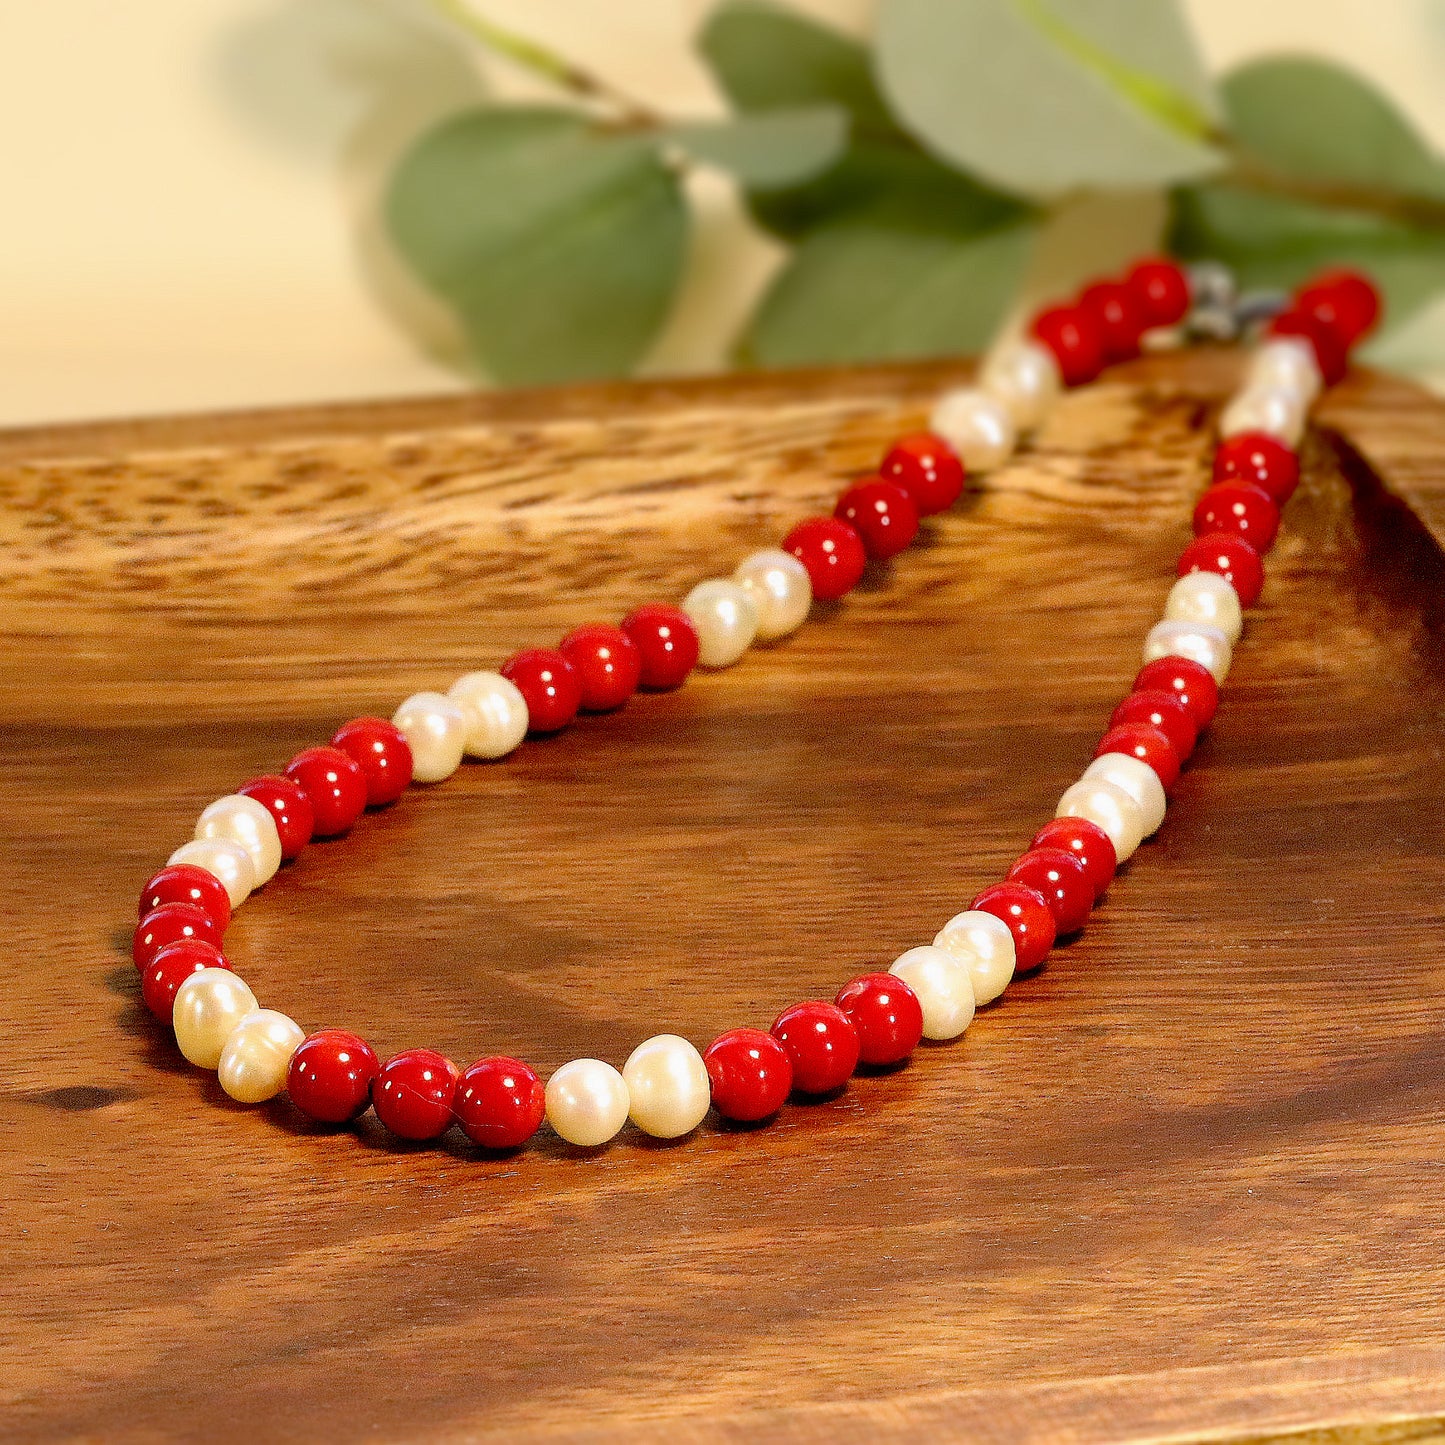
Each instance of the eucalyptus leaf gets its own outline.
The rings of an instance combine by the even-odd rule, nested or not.
[[[639,361],[664,320],[681,274],[689,221],[677,180],[648,136],[602,131],[574,112],[542,107],[482,108],[463,112],[425,134],[400,163],[388,195],[388,219],[395,242],[422,279],[457,310],[479,359],[496,379],[513,384],[624,374]]]
[[[1207,140],[1214,117],[1214,102],[1174,0],[880,0],[877,23],[877,65],[881,86],[893,112],[930,151],[995,185],[1025,195],[1052,196],[1079,186],[1143,187],[1204,176],[1220,166],[1220,157]]]
[[[661,132],[664,139],[671,140],[693,158],[726,169],[745,185],[766,190],[794,185],[818,175],[840,156],[847,142],[849,114],[834,104],[764,111],[719,122],[682,123]]]

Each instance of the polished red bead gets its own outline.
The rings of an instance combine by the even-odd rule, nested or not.
[[[862,540],[852,527],[834,517],[814,517],[797,524],[784,538],[783,549],[798,558],[808,572],[814,597],[823,600],[836,600],[852,589],[862,577],[866,567],[867,556]]]
[[[696,665],[699,653],[699,640],[695,625],[685,612],[678,608],[663,604],[646,604],[630,612],[620,625],[639,651],[641,665],[639,686],[656,691],[669,691],[681,686]]]
[[[237,791],[258,801],[270,811],[276,824],[284,858],[293,860],[311,840],[315,826],[315,814],[311,801],[303,789],[292,779],[276,775],[262,775],[241,786]]]
[[[1079,307],[1091,315],[1099,327],[1105,360],[1111,362],[1127,360],[1138,354],[1141,336],[1149,323],[1137,297],[1126,283],[1107,280],[1094,283],[1084,289],[1079,298]]]
[[[702,1054],[710,1080],[712,1105],[722,1117],[740,1122],[754,1122],[774,1114],[785,1101],[793,1086],[793,1067],[788,1051],[770,1034],[754,1028],[737,1028],[720,1034]]]
[[[368,807],[387,806],[400,797],[412,780],[413,758],[410,746],[404,734],[390,722],[376,717],[361,717],[345,723],[332,738],[332,745],[352,758],[361,769],[365,781]]]
[[[1299,461],[1296,453],[1279,440],[1265,433],[1249,431],[1220,441],[1214,456],[1213,475],[1215,482],[1241,482],[1256,486],[1281,507],[1293,493],[1299,482]]]
[[[911,987],[901,979],[888,973],[872,973],[855,978],[841,988],[834,1002],[852,1023],[858,1036],[860,1062],[878,1066],[897,1064],[910,1056],[922,1038],[923,1020],[921,1003]]]
[[[1145,723],[1162,731],[1169,739],[1181,763],[1191,755],[1197,740],[1198,729],[1189,708],[1175,694],[1159,689],[1131,692],[1119,703],[1110,719],[1111,729],[1133,723]]]
[[[1180,759],[1167,734],[1161,729],[1144,722],[1132,722],[1112,727],[1104,734],[1096,748],[1095,757],[1115,752],[1132,756],[1145,763],[1155,772],[1166,791],[1171,790],[1178,779],[1180,768]]]
[[[965,470],[963,463],[946,441],[932,433],[924,432],[903,436],[887,452],[879,468],[879,474],[884,480],[896,484],[910,495],[920,516],[934,515],[951,507],[961,494],[964,486]]]
[[[134,931],[132,955],[136,967],[143,971],[163,948],[184,939],[199,939],[218,948],[222,941],[222,933],[208,913],[195,904],[184,902],[163,903],[139,920]]]
[[[1348,369],[1348,347],[1342,335],[1333,327],[1312,314],[1293,308],[1273,317],[1267,328],[1271,336],[1298,336],[1310,344],[1325,385],[1333,386],[1344,377]]]
[[[1021,884],[1041,895],[1053,916],[1056,932],[1059,936],[1083,928],[1097,896],[1082,861],[1072,852],[1059,847],[1032,847],[1014,863],[1008,874],[1008,881]]]
[[[1210,571],[1224,577],[1234,588],[1243,607],[1252,607],[1262,590],[1264,575],[1260,554],[1250,543],[1233,533],[1214,532],[1199,537],[1182,552],[1177,567],[1178,575],[1182,577],[1198,571]]]
[[[515,653],[502,664],[499,673],[515,685],[527,704],[529,731],[534,734],[549,734],[564,728],[574,719],[581,704],[582,694],[580,681],[570,661],[558,649],[530,648]]]
[[[456,1066],[444,1056],[432,1050],[417,1048],[395,1054],[381,1067],[372,1088],[372,1103],[377,1115],[389,1130],[403,1138],[420,1140],[438,1138],[453,1123],[455,1095],[460,1076]]]
[[[1316,277],[1295,295],[1296,308],[1332,326],[1348,346],[1352,346],[1374,329],[1380,314],[1381,302],[1378,290],[1365,274],[1346,268],[1328,270]]]
[[[1065,851],[1078,860],[1082,867],[1094,899],[1098,899],[1106,890],[1113,878],[1117,867],[1117,854],[1111,839],[1098,825],[1082,818],[1060,817],[1051,820],[1035,835],[1030,844],[1030,850],[1055,849]]]
[[[1277,534],[1280,518],[1279,508],[1267,493],[1250,483],[1235,481],[1212,485],[1202,494],[1193,514],[1193,529],[1197,537],[1217,532],[1233,532],[1252,544],[1261,554],[1269,550]]]
[[[1033,319],[1031,333],[1054,354],[1065,385],[1072,387],[1082,385],[1094,380],[1103,368],[1105,360],[1102,330],[1092,315],[1078,307],[1062,306],[1045,310]]]
[[[334,747],[313,747],[302,752],[287,763],[285,775],[304,792],[313,810],[313,831],[316,836],[324,837],[344,834],[353,826],[366,807],[367,790],[365,777],[359,765],[347,754]]]
[[[218,933],[223,934],[229,925],[232,910],[229,897],[223,884],[210,872],[195,865],[175,864],[161,868],[146,884],[141,892],[137,913],[138,918],[167,903],[182,902],[198,907],[209,916]]]
[[[333,1124],[347,1123],[360,1116],[371,1102],[371,1088],[380,1071],[380,1061],[371,1046],[360,1036],[346,1030],[322,1030],[308,1036],[293,1053],[288,1069],[287,1086],[289,1097],[302,1114],[318,1122]]]
[[[207,968],[230,969],[230,964],[215,945],[198,938],[184,938],[160,949],[141,972],[142,999],[151,1013],[166,1024],[172,1021],[175,994],[183,982],[194,973]]]
[[[1216,711],[1218,700],[1218,685],[1213,676],[1202,664],[1182,657],[1166,656],[1146,663],[1135,677],[1132,689],[1136,692],[1164,691],[1177,698],[1189,711],[1200,733],[1208,726]]]
[[[606,624],[590,624],[573,629],[560,643],[558,649],[574,669],[580,689],[581,707],[590,712],[610,711],[620,706],[637,690],[641,676],[642,658],[636,645],[622,628]]]
[[[1042,964],[1054,942],[1058,931],[1054,916],[1045,898],[1037,889],[1015,882],[1004,882],[984,890],[971,904],[972,909],[993,913],[1009,927],[1014,939],[1017,973],[1028,972]]]
[[[492,1149],[514,1149],[525,1143],[540,1127],[545,1113],[545,1088],[538,1074],[527,1063],[505,1056],[490,1056],[477,1060],[462,1074],[456,1090],[455,1109],[459,1125],[473,1142]]]
[[[835,509],[835,516],[853,528],[861,539],[869,559],[886,560],[903,551],[916,537],[919,526],[919,513],[909,493],[895,483],[873,478],[851,487],[841,495]]]
[[[1174,262],[1160,258],[1149,258],[1134,265],[1125,278],[1125,283],[1142,311],[1147,327],[1171,326],[1184,319],[1191,306],[1190,288],[1185,271]]]
[[[794,1089],[809,1094],[828,1093],[842,1086],[853,1073],[859,1060],[860,1045],[857,1030],[847,1016],[834,1004],[821,1001],[807,1001],[788,1007],[775,1020],[770,1031],[787,1052],[792,1064]]]

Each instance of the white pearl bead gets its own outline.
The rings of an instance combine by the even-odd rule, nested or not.
[[[510,679],[492,671],[475,671],[462,676],[449,688],[447,696],[461,707],[467,719],[466,754],[475,758],[494,759],[507,755],[524,740],[529,726],[529,714],[525,698]]]
[[[433,691],[422,691],[404,700],[393,716],[392,722],[405,736],[413,754],[413,780],[426,783],[440,781],[452,775],[460,765],[470,729],[469,716],[458,701]]]
[[[1145,838],[1151,836],[1163,823],[1167,809],[1167,798],[1158,774],[1146,763],[1133,755],[1119,752],[1110,752],[1095,758],[1084,772],[1084,779],[1100,779],[1114,784],[1133,798],[1140,810]]]
[[[1001,995],[1013,976],[1016,964],[1016,950],[1011,930],[997,915],[979,910],[968,910],[958,914],[947,922],[933,940],[934,946],[945,950],[968,967],[976,1005],[981,1007]]]
[[[1239,598],[1232,584],[1219,574],[1208,571],[1197,571],[1179,578],[1172,587],[1166,603],[1165,619],[1192,623],[1202,623],[1216,628],[1224,634],[1231,646],[1238,642],[1243,626],[1243,615]]]
[[[1096,824],[1108,835],[1114,847],[1117,861],[1120,865],[1134,853],[1145,835],[1143,813],[1134,798],[1115,783],[1096,777],[1085,777],[1068,788],[1062,796],[1056,809],[1057,817],[1079,817]]]
[[[677,1138],[692,1131],[704,1118],[710,1105],[710,1078],[700,1053],[687,1039],[665,1033],[646,1040],[631,1053],[621,1074],[628,1092],[630,1118],[646,1134],[661,1138]]]
[[[982,367],[980,383],[983,389],[1003,403],[1020,431],[1032,430],[1042,423],[1063,388],[1056,357],[1044,345],[1030,338],[1005,342],[987,356]]]
[[[1182,656],[1205,667],[1220,685],[1226,680],[1232,661],[1232,649],[1228,637],[1220,628],[1209,624],[1167,618],[1154,625],[1146,637],[1142,656],[1145,662],[1168,656]]]
[[[1251,385],[1234,397],[1225,407],[1219,422],[1220,435],[1226,438],[1246,432],[1264,432],[1292,448],[1297,448],[1304,431],[1307,414],[1307,402],[1299,393],[1277,386],[1260,387]]]
[[[566,1063],[551,1076],[545,1090],[546,1119],[558,1135],[571,1144],[587,1147],[603,1144],[613,1138],[627,1120],[630,1104],[628,1088],[621,1074],[613,1067],[597,1059],[581,1058]]]
[[[257,1009],[245,1015],[227,1037],[218,1062],[218,1079],[225,1092],[238,1102],[251,1104],[263,1102],[279,1094],[286,1085],[290,1058],[305,1036],[304,1031],[285,1014],[269,1009]]]
[[[976,1003],[969,964],[942,947],[927,945],[913,948],[901,955],[889,968],[889,972],[908,984],[919,998],[923,1016],[923,1036],[932,1040],[950,1040],[958,1037],[966,1030],[974,1015]]]
[[[270,810],[253,798],[245,795],[233,794],[219,799],[207,806],[199,818],[195,832],[195,839],[220,839],[238,844],[250,855],[256,877],[256,886],[262,886],[274,876],[282,861],[282,849],[276,822]]]
[[[752,597],[757,613],[757,638],[761,641],[773,640],[796,630],[808,616],[812,600],[811,580],[806,568],[795,556],[780,549],[764,549],[750,555],[735,569],[734,580]]]
[[[245,982],[227,968],[205,968],[189,976],[177,989],[173,1009],[173,1027],[178,1046],[188,1061],[200,1067],[214,1069],[219,1063],[227,1038],[244,1017],[257,1009],[257,1001]]]
[[[240,844],[224,839],[193,839],[170,854],[167,864],[188,864],[199,867],[215,876],[226,889],[232,908],[239,907],[257,885],[255,866],[249,853]]]
[[[704,667],[721,668],[732,665],[745,653],[757,634],[759,617],[758,609],[750,593],[737,583],[726,579],[711,579],[698,584],[688,593],[681,606],[695,624],[699,640],[699,661]]]
[[[1003,401],[985,390],[963,388],[947,392],[937,401],[930,418],[930,430],[945,440],[961,458],[968,472],[983,472],[1001,465],[1011,456],[1017,443],[1017,430],[1012,413]]]
[[[1278,387],[1298,395],[1307,407],[1318,397],[1323,388],[1323,379],[1312,346],[1301,337],[1276,337],[1260,345],[1254,353],[1246,374],[1246,390]]]

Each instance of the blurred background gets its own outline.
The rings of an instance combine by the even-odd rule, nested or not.
[[[413,0],[150,0],[124,7],[105,0],[0,0],[0,184],[6,197],[0,256],[0,423],[19,424],[62,419],[437,392],[477,384],[454,315],[417,281],[386,232],[380,200],[400,158],[430,124],[482,99],[556,94],[519,68],[467,39],[437,6]],[[1378,85],[1437,150],[1445,149],[1445,0],[1187,0],[1183,7],[1211,72],[1264,53],[1303,52],[1342,60]],[[704,0],[487,0],[478,9],[675,116],[721,115],[726,107],[692,40],[712,7]],[[700,371],[728,364],[740,327],[787,253],[750,220],[727,173],[701,168],[685,182],[695,218],[681,288],[639,368],[644,373]],[[1151,243],[1162,222],[1157,196],[1085,201],[1063,248],[1042,246],[1028,284],[1046,291],[1051,266],[1074,270],[1090,247],[1107,257]],[[1445,386],[1445,306],[1438,298],[1377,348],[1374,360]],[[862,35],[873,21],[869,0],[795,0],[796,8]]]

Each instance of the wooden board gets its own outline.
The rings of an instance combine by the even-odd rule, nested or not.
[[[1358,1439],[1425,1438],[1445,1411],[1445,615],[1445,410],[1404,385],[1361,374],[1330,400],[1215,725],[1178,788],[1168,824],[1119,878],[1086,934],[979,1018],[964,1041],[753,1132],[716,1126],[671,1147],[627,1133],[609,1150],[581,1155],[544,1138],[513,1159],[389,1141],[371,1119],[348,1133],[308,1131],[287,1105],[232,1107],[141,1009],[126,949],[136,888],[211,798],[370,710],[721,570],[833,496],[964,367],[913,367],[15,433],[0,440],[0,708],[8,1017],[0,1102],[4,1243],[0,1437],[31,1440],[872,1439],[918,1434],[1004,1441],[1251,1437],[1304,1428],[1376,1426]],[[1034,446],[931,524],[921,544],[783,646],[408,797],[342,842],[314,847],[239,914],[227,950],[264,999],[309,1026],[357,1026],[379,1047],[519,1052],[546,1070],[581,1052],[616,1060],[662,1029],[704,1041],[923,943],[1016,855],[1084,764],[1160,607],[1209,447],[1207,420],[1238,366],[1228,353],[1146,361],[1067,401]]]

